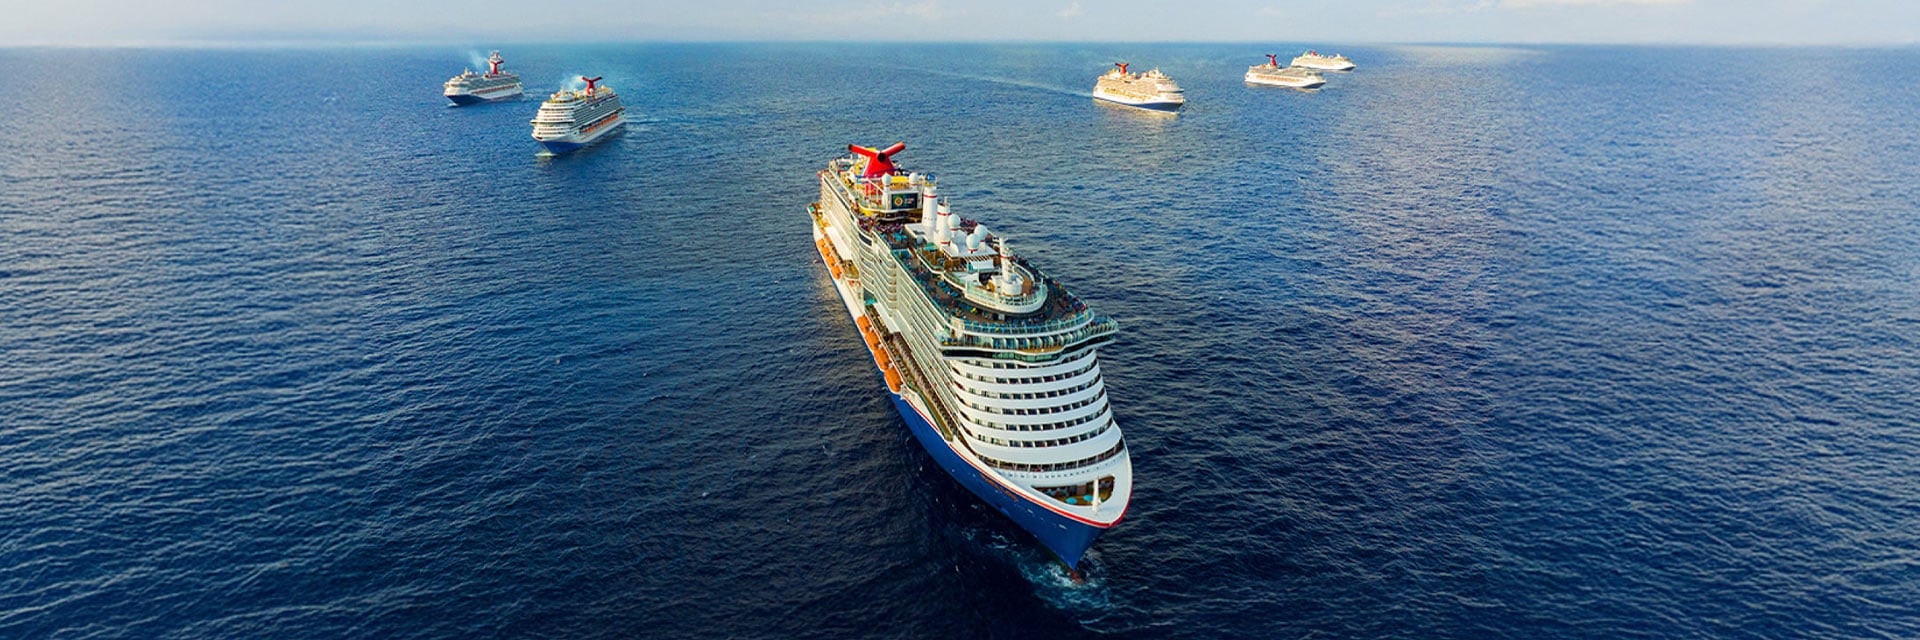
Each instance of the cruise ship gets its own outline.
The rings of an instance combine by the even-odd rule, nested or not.
[[[1116,68],[1099,77],[1093,94],[1095,98],[1127,106],[1158,111],[1176,111],[1185,105],[1185,98],[1182,89],[1171,79],[1156,69],[1137,74],[1127,73],[1128,63],[1115,63]]]
[[[1131,461],[1109,404],[1097,350],[1112,341],[1118,327],[1011,249],[1009,241],[980,223],[954,215],[931,174],[904,172],[893,161],[906,147],[901,142],[883,150],[849,145],[850,155],[832,160],[819,174],[820,200],[808,207],[816,247],[902,418],[931,457],[963,486],[1037,538],[1072,571],[1095,539],[1125,516],[1131,491]]]
[[[624,109],[616,92],[612,88],[597,86],[602,77],[582,78],[587,87],[578,91],[563,89],[552,94],[540,107],[532,123],[532,137],[543,145],[547,153],[556,155],[578,149],[619,128],[624,124]]]
[[[517,74],[500,72],[500,67],[504,61],[499,52],[494,50],[487,60],[488,72],[484,74],[476,74],[470,69],[444,83],[444,95],[456,106],[461,106],[513,98],[523,95],[523,86]]]
[[[1291,62],[1292,66],[1321,70],[1346,71],[1355,69],[1356,65],[1346,56],[1335,54],[1323,54],[1310,50],[1295,58]]]
[[[1265,64],[1250,66],[1245,76],[1245,82],[1253,84],[1269,85],[1305,89],[1318,88],[1326,83],[1324,77],[1310,70],[1298,67],[1282,67],[1277,62],[1277,55],[1267,54],[1269,62]]]

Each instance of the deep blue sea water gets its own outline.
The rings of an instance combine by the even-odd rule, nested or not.
[[[593,637],[1920,638],[1920,50],[1340,47],[1362,66],[1313,93],[1242,85],[1244,67],[1305,45],[859,45],[512,46],[503,53],[538,96],[575,74],[604,75],[631,107],[626,133],[575,155],[538,159],[528,128],[535,100],[449,110],[438,87],[483,49],[0,50],[0,638]],[[1123,327],[1103,364],[1139,482],[1128,519],[1094,546],[1085,585],[1068,582],[1033,542],[945,478],[907,434],[815,257],[804,213],[818,168],[847,144],[902,141],[907,166],[937,172],[958,213],[984,220]],[[1094,76],[1118,59],[1173,74],[1192,102],[1175,118],[1102,107],[1087,96]]]

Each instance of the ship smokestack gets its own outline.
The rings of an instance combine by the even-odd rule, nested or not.
[[[952,237],[952,217],[949,206],[944,202],[940,202],[937,206],[937,214],[935,232],[935,240],[943,249],[951,245]]]

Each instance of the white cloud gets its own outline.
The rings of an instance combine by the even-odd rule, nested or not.
[[[1558,6],[1592,6],[1596,7],[1613,6],[1637,6],[1680,5],[1688,3],[1692,0],[1500,0],[1497,5],[1502,8],[1524,8]]]
[[[940,8],[936,0],[927,0],[917,3],[893,2],[875,2],[864,6],[825,13],[790,16],[799,21],[818,24],[839,24],[871,21],[878,18],[896,17],[908,17],[930,22],[958,15],[944,11]]]
[[[1083,15],[1083,11],[1080,2],[1074,1],[1065,9],[1057,13],[1058,17],[1068,18],[1077,17]]]
[[[1690,4],[1693,0],[1428,0],[1423,3],[1389,8],[1376,12],[1380,17],[1396,17],[1410,15],[1432,15],[1481,12],[1493,9],[1530,9],[1546,7],[1616,7],[1639,6],[1677,6]],[[1282,15],[1277,11],[1261,10],[1262,15]]]

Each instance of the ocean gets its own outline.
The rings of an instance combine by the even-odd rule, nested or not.
[[[439,85],[486,52],[458,47],[0,50],[0,638],[12,638],[849,638],[1811,638],[1920,637],[1920,49],[1352,46],[1313,43],[881,45],[825,44],[525,45],[502,50],[530,93],[521,101],[448,109]],[[818,193],[814,173],[848,145],[898,142],[904,167],[937,173],[956,214],[983,221],[1122,328],[1102,364],[1137,477],[1129,515],[1090,552],[1084,583],[1070,581],[1035,542],[944,476],[907,433],[813,250],[805,207]],[[539,158],[528,124],[541,96],[580,74],[605,77],[629,105],[626,131],[573,155]],[[1094,103],[1092,80],[1116,60],[1165,71],[1185,87],[1190,106],[1171,118]],[[1360,65],[1314,93],[1244,85],[1245,67],[1312,46],[1346,52]]]

